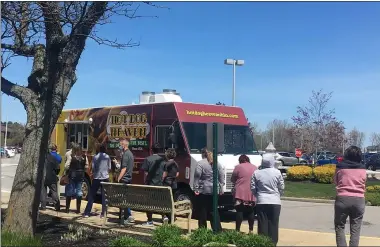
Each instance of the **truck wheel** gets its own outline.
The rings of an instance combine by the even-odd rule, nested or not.
[[[195,200],[193,193],[190,189],[186,188],[180,188],[175,192],[174,197],[175,201],[177,201],[190,200],[191,204],[191,208],[193,212],[192,215],[193,220],[195,218],[194,203],[194,198]]]
[[[90,183],[88,178],[86,177],[85,177],[83,182],[82,185],[82,193],[83,193],[82,197],[84,200],[88,200],[88,197],[90,189]]]
[[[193,209],[193,204],[194,196],[192,195],[192,191],[188,189],[181,189],[183,188],[176,190],[174,197],[176,202],[177,201],[190,200],[191,202],[191,206]]]

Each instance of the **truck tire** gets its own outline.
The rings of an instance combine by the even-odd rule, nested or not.
[[[178,188],[174,194],[174,200],[177,201],[190,200],[191,204],[192,212],[193,210],[192,217],[194,219],[195,219],[194,202],[195,198],[192,190],[188,188],[185,188],[181,187],[183,188]]]

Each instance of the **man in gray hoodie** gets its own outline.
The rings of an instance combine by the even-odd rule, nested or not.
[[[275,159],[273,155],[269,153],[267,154],[263,154],[262,164],[259,170],[255,171],[252,177],[251,184],[251,190],[256,199],[256,209],[258,220],[258,234],[266,235],[271,238],[275,245],[277,245],[278,239],[279,220],[281,208],[281,196],[283,193],[285,187],[284,180],[280,171],[275,168]]]

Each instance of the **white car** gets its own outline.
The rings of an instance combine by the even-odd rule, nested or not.
[[[7,156],[11,158],[15,156],[15,151],[11,150],[13,149],[4,148],[6,153],[7,153]]]
[[[276,160],[280,162],[282,166],[289,166],[294,165],[299,163],[302,164],[307,164],[307,161],[301,158],[299,159],[291,155],[290,153],[286,152],[278,152],[276,155]]]

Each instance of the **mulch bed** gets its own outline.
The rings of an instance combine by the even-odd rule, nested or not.
[[[40,214],[38,221],[37,228],[37,235],[41,236],[42,240],[43,246],[52,246],[56,247],[71,246],[77,246],[81,247],[88,246],[109,246],[110,241],[120,236],[126,235],[147,243],[151,242],[151,238],[148,236],[144,236],[114,231],[108,231],[106,230],[101,233],[99,228],[93,227],[68,220],[53,216],[45,214]],[[63,239],[64,234],[70,233],[69,226],[74,224],[83,226],[90,229],[91,234],[88,237],[74,241],[71,241]],[[3,223],[4,215],[5,211],[2,208],[2,216],[1,223]]]

